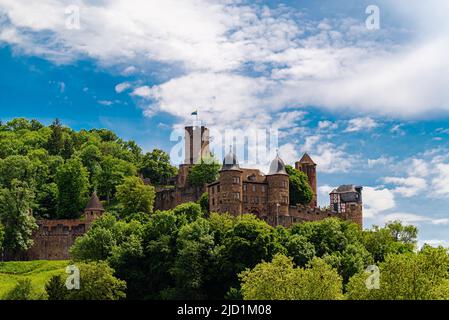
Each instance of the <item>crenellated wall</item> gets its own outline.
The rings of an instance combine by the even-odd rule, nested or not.
[[[37,222],[38,228],[33,237],[34,243],[27,253],[27,258],[30,260],[66,260],[70,258],[69,254],[69,250],[77,238],[83,235],[89,228],[91,224],[90,220],[80,219],[78,220],[38,220]]]

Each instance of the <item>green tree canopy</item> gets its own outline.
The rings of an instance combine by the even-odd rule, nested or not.
[[[337,300],[343,298],[342,289],[342,279],[335,270],[321,259],[315,258],[304,268],[295,268],[294,264],[291,259],[283,255],[276,255],[270,263],[264,262],[259,264],[251,270],[244,271],[240,274],[242,295],[245,300]]]
[[[58,189],[58,218],[78,218],[85,207],[87,203],[89,194],[89,188],[88,173],[79,158],[72,158],[66,162],[66,163],[59,167],[56,176],[56,182]]]
[[[122,212],[124,217],[137,213],[152,213],[155,196],[155,188],[149,185],[145,185],[141,178],[135,177],[127,177],[121,185],[117,186],[117,192],[116,196],[118,201],[122,208]]]
[[[70,290],[66,298],[68,300],[118,300],[126,298],[126,282],[115,277],[114,274],[114,270],[105,262],[92,262],[88,263],[77,263],[76,265],[80,271],[80,290]]]
[[[293,205],[301,204],[308,205],[313,198],[313,191],[308,181],[307,175],[291,166],[287,165],[286,170],[289,175],[289,192],[290,204]]]
[[[210,158],[212,159],[203,160],[198,164],[194,165],[189,174],[187,179],[190,184],[195,187],[202,187],[209,183],[211,183],[217,180],[221,166],[214,158]]]
[[[153,185],[162,185],[167,184],[168,180],[173,177],[177,174],[177,168],[171,165],[169,155],[165,152],[158,149],[154,149],[153,151],[145,154],[142,159],[139,171],[145,178],[149,178]]]
[[[0,189],[0,222],[4,227],[4,241],[3,245],[4,249],[12,255],[29,249],[33,245],[32,234],[37,227],[32,212],[34,197],[33,190],[29,188],[27,184],[14,179],[12,182],[11,188],[7,189],[7,188]]]
[[[434,248],[425,245],[419,253],[409,252],[401,254],[388,254],[383,262],[379,264],[380,276],[379,289],[369,289],[366,284],[368,278],[371,274],[363,272],[357,274],[351,278],[347,287],[347,298],[355,300],[420,300],[449,299],[449,260],[448,249],[440,247]]]

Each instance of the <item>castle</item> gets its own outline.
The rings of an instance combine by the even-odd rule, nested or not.
[[[200,162],[209,152],[209,130],[203,126],[190,126],[185,128],[185,145],[186,155],[184,164],[180,164],[178,176],[173,180],[173,186],[157,189],[155,209],[162,210],[171,209],[182,203],[190,201],[196,201],[203,192],[207,192],[209,196],[209,207],[211,212],[228,213],[235,215],[246,213],[254,214],[273,226],[281,225],[288,227],[295,223],[320,220],[330,217],[337,217],[355,222],[361,227],[363,226],[362,188],[351,185],[342,185],[330,193],[330,208],[319,208],[317,204],[317,166],[307,153],[294,165],[296,169],[306,174],[309,183],[313,191],[313,198],[309,205],[291,205],[289,197],[289,177],[286,171],[284,162],[278,155],[272,160],[268,174],[263,174],[260,170],[240,167],[237,157],[232,150],[224,157],[218,180],[209,184],[203,188],[194,188],[188,184],[188,174],[195,164]]]
[[[268,174],[263,174],[259,169],[241,168],[236,156],[232,150],[225,156],[218,180],[200,188],[191,186],[188,181],[188,175],[193,166],[209,154],[209,131],[205,126],[185,127],[185,162],[180,165],[177,177],[171,181],[171,186],[156,188],[155,210],[168,210],[186,202],[197,201],[204,192],[208,192],[210,212],[229,213],[236,216],[246,213],[254,214],[273,226],[281,225],[287,227],[295,223],[320,220],[330,217],[335,217],[355,222],[361,227],[363,222],[362,203],[362,187],[356,187],[352,185],[342,185],[330,193],[330,207],[325,209],[317,207],[317,166],[307,153],[295,164],[295,168],[306,174],[310,185],[313,191],[313,198],[309,205],[291,205],[289,197],[289,178],[283,161],[278,154],[271,163]],[[33,235],[34,245],[26,252],[26,259],[33,260],[64,260],[69,259],[69,250],[77,238],[85,234],[93,222],[102,215],[105,210],[95,192],[87,205],[81,218],[69,220],[37,220],[38,229]]]

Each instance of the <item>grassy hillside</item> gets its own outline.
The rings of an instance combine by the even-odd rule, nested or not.
[[[3,299],[6,293],[16,285],[18,280],[28,278],[32,281],[33,288],[35,297],[38,297],[45,292],[45,283],[54,275],[60,274],[64,276],[66,266],[68,265],[68,261],[29,261],[25,262],[0,262],[0,299]]]

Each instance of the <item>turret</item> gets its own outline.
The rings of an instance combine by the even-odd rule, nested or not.
[[[288,216],[289,206],[289,175],[287,174],[283,160],[277,155],[275,159],[271,163],[269,172],[267,176],[268,190],[268,207],[269,221],[272,225],[276,225],[283,224],[284,216]]]
[[[235,216],[242,214],[243,181],[243,172],[240,168],[236,155],[231,150],[225,157],[223,161],[223,165],[220,174],[220,197],[222,212],[227,212]]]
[[[301,159],[301,160],[295,163],[295,168],[300,171],[301,171],[307,175],[309,184],[311,186],[313,193],[313,197],[311,203],[310,201],[310,206],[313,207],[317,207],[317,176],[316,169],[317,165],[307,153],[305,153]]]
[[[84,214],[87,221],[93,221],[102,216],[105,211],[105,210],[96,193],[97,192],[94,192],[91,197],[84,211]]]

